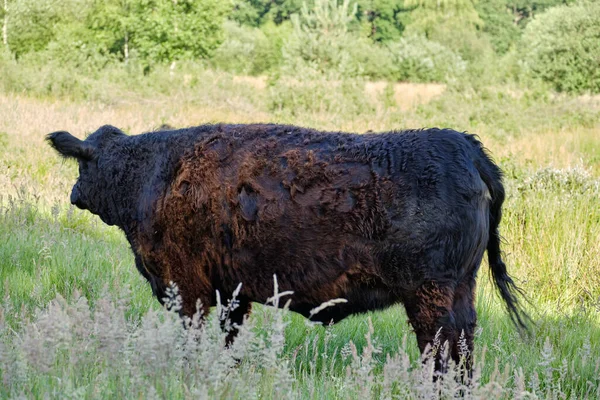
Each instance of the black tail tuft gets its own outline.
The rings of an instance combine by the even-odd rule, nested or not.
[[[490,239],[487,246],[489,264],[494,282],[501,296],[505,303],[511,319],[514,324],[521,330],[528,331],[528,324],[530,320],[529,316],[524,312],[519,301],[519,297],[524,297],[524,292],[514,282],[507,272],[506,266],[501,257],[499,246],[500,239],[499,239],[496,228],[496,234],[490,233]]]
[[[512,322],[523,332],[529,332],[528,325],[531,321],[530,317],[523,310],[519,300],[525,297],[523,291],[515,283],[508,273],[506,266],[502,259],[500,244],[501,239],[498,229],[502,215],[502,206],[505,196],[505,192],[502,183],[502,172],[492,159],[476,136],[468,136],[469,140],[475,147],[474,161],[481,177],[490,192],[491,200],[489,214],[489,236],[487,248],[489,264],[494,282],[500,295],[504,301]]]

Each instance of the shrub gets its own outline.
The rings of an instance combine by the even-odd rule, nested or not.
[[[435,28],[427,37],[430,40],[441,44],[459,55],[470,64],[481,63],[489,54],[493,54],[494,50],[488,38],[488,36],[474,29],[461,26],[459,21],[452,21]]]
[[[308,68],[324,73],[331,71],[338,73],[345,77],[355,77],[364,75],[363,67],[365,59],[356,58],[366,50],[369,52],[370,41],[365,38],[360,38],[350,31],[350,25],[355,20],[356,5],[351,9],[347,0],[340,5],[334,0],[317,0],[311,9],[305,3],[301,13],[292,16],[293,31],[283,46],[283,74],[294,75],[300,70]]]
[[[593,178],[590,172],[581,166],[564,169],[557,169],[549,167],[539,170],[531,176],[525,179],[519,187],[520,191],[528,190],[541,191],[548,191],[570,196],[582,195],[587,193],[600,194],[600,181]]]
[[[527,27],[522,38],[523,54],[526,65],[532,74],[553,85],[556,90],[577,93],[589,91],[600,93],[600,2],[582,1],[573,5],[554,7],[534,19]]]
[[[411,34],[423,34],[429,37],[437,31],[441,29],[447,29],[449,33],[456,30],[473,30],[477,27],[482,25],[483,23],[475,7],[477,0],[405,0],[403,4],[410,9],[410,22],[407,26],[407,31]]]
[[[322,113],[329,113],[337,115],[356,115],[373,112],[375,108],[374,104],[370,102],[364,91],[364,81],[357,79],[348,79],[333,71],[324,73],[307,65],[298,70],[295,78],[285,77],[279,77],[272,79],[269,94],[269,104],[271,111],[287,113],[293,115],[309,113],[317,114]]]
[[[222,45],[217,49],[211,61],[214,66],[225,71],[244,74],[256,75],[267,72],[281,63],[281,49],[283,38],[286,34],[286,30],[285,25],[283,28],[272,26],[267,27],[268,35],[261,29],[242,26],[232,21],[226,21],[224,25],[225,34],[226,38]]]
[[[394,64],[393,78],[397,80],[407,80],[419,82],[445,82],[459,76],[464,73],[467,64],[462,58],[451,50],[436,42],[430,41],[423,36],[409,36],[388,45],[389,52]]]
[[[313,70],[321,74],[335,73],[347,78],[367,77],[373,79],[406,80],[421,82],[439,81],[444,82],[461,75],[467,66],[461,57],[441,44],[427,40],[424,36],[408,36],[397,41],[381,45],[352,33],[350,24],[353,17],[347,1],[340,5],[335,2],[322,0],[312,9],[304,6],[302,14],[293,18],[294,30],[282,49],[283,53],[282,75],[296,76],[299,71]]]

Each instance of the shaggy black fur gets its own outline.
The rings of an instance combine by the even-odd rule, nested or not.
[[[206,311],[215,303],[215,290],[230,294],[241,281],[240,306],[231,318],[240,324],[253,302],[265,302],[272,293],[272,276],[276,273],[281,290],[293,290],[291,309],[308,317],[311,309],[332,298],[345,298],[349,302],[325,309],[314,318],[323,322],[338,321],[349,315],[403,303],[422,352],[438,333],[440,341],[449,343],[452,356],[457,362],[461,354],[458,341],[462,331],[469,350],[472,350],[476,315],[474,305],[475,278],[486,248],[493,278],[516,325],[525,326],[525,318],[517,299],[519,291],[508,274],[501,257],[498,229],[504,197],[501,173],[475,136],[439,129],[368,134],[329,133],[285,125],[206,125],[187,129],[153,132],[129,137],[116,128],[106,125],[82,141],[63,131],[50,134],[47,140],[61,155],[78,159],[81,174],[71,193],[71,203],[100,216],[105,223],[121,227],[131,245],[139,271],[149,282],[160,301],[170,280],[178,284],[183,300],[183,314],[192,315],[198,298]]]

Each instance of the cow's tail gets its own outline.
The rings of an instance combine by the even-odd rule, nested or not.
[[[487,247],[488,258],[493,280],[501,297],[504,301],[512,322],[523,332],[528,332],[528,324],[531,320],[522,308],[518,298],[524,298],[523,292],[515,283],[508,273],[506,266],[502,258],[502,253],[500,247],[501,238],[498,229],[502,215],[502,207],[505,197],[505,191],[502,182],[502,172],[492,159],[476,136],[471,135],[467,137],[473,145],[475,152],[473,160],[481,178],[488,188],[491,198],[489,213],[489,237]]]

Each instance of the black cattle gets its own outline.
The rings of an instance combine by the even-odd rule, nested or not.
[[[149,282],[159,301],[165,297],[165,289],[171,280],[178,285],[183,301],[183,315],[193,315],[199,298],[206,313],[215,302],[215,290],[231,294],[241,281],[240,306],[230,316],[234,323],[241,323],[252,302],[265,302],[272,293],[272,276],[276,274],[281,290],[293,290],[291,309],[308,317],[311,309],[332,298],[346,298],[347,302],[326,309],[312,318],[326,323],[339,321],[349,315],[403,303],[422,352],[437,336],[441,343],[448,341],[452,359],[460,360],[459,336],[463,333],[469,352],[472,348],[476,316],[474,304],[475,279],[486,248],[493,279],[516,325],[525,327],[525,318],[517,299],[519,291],[508,274],[501,256],[498,228],[505,193],[501,181],[501,173],[475,136],[439,129],[368,134],[331,133],[283,125],[207,125],[191,128],[129,136],[113,126],[104,126],[82,141],[63,131],[50,134],[47,140],[61,155],[78,160],[80,176],[72,191],[70,202],[99,216],[107,224],[120,226],[132,247],[138,269]]]

